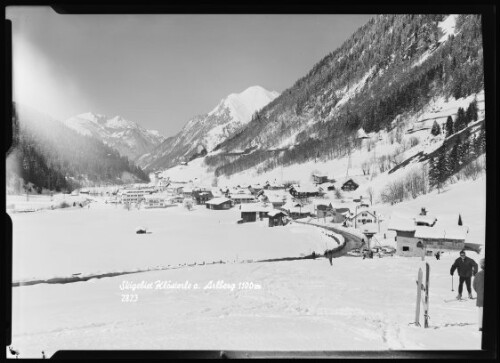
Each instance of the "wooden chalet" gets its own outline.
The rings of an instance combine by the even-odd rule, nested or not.
[[[290,193],[293,197],[301,199],[312,197],[317,197],[323,195],[322,191],[318,188],[312,187],[295,187],[291,186],[289,190]]]
[[[359,184],[351,178],[342,184],[341,189],[344,191],[352,191],[356,190],[359,186]]]
[[[283,211],[277,210],[273,210],[269,212],[268,213],[269,223],[269,227],[279,226],[283,226],[287,224],[287,215],[288,214]]]
[[[218,197],[220,198],[214,198],[210,200],[205,202],[206,207],[207,209],[218,210],[226,210],[231,208],[233,204],[231,200],[227,198],[223,197]]]

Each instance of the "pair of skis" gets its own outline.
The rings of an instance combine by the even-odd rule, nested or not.
[[[424,327],[428,328],[429,324],[428,323],[429,317],[428,313],[429,309],[429,285],[430,271],[430,267],[428,263],[426,263],[426,275],[425,286],[422,281],[423,279],[423,272],[421,268],[419,268],[418,275],[418,280],[416,281],[417,285],[417,296],[416,307],[415,320],[414,324],[417,326],[420,326],[419,317],[420,319],[420,306],[422,302],[424,309]],[[426,294],[422,295],[422,290]]]
[[[476,298],[474,297],[472,298],[464,298],[456,299],[458,298],[450,299],[444,299],[445,304],[446,303],[449,303],[455,301],[464,302],[470,300],[475,300]]]

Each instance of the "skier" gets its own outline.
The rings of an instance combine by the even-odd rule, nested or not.
[[[438,253],[437,251],[435,255],[436,259],[436,260],[440,260],[440,256],[441,252],[439,250]]]
[[[470,258],[466,256],[465,252],[463,249],[460,253],[460,257],[456,259],[450,270],[452,277],[456,269],[458,271],[459,279],[459,285],[457,299],[458,300],[462,299],[463,284],[465,281],[467,289],[469,298],[472,299],[471,282],[471,277],[475,275],[478,270],[478,266],[476,262]]]
[[[483,311],[483,307],[484,285],[484,275],[485,261],[483,257],[480,261],[481,272],[480,270],[476,275],[473,281],[473,287],[476,292],[477,296],[476,306],[478,307],[478,315],[479,331],[482,331]]]

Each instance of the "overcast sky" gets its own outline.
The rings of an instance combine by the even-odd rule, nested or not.
[[[101,113],[110,116],[120,115],[146,128],[159,130],[164,136],[173,136],[191,117],[208,112],[223,98],[231,93],[238,93],[251,86],[259,85],[269,90],[281,92],[307,73],[320,59],[338,47],[358,28],[366,23],[373,15],[59,15],[47,7],[16,7],[6,8],[7,17],[13,21],[13,88],[14,101],[25,104],[61,120],[83,112]]]

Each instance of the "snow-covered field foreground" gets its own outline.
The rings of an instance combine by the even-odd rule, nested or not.
[[[214,261],[236,262],[249,259],[259,259],[300,256],[314,251],[323,253],[325,249],[338,246],[337,242],[314,227],[293,224],[282,227],[268,228],[267,219],[253,223],[237,224],[241,214],[237,208],[225,211],[209,210],[202,206],[196,206],[195,210],[189,211],[181,206],[158,209],[125,210],[122,206],[112,206],[96,201],[89,208],[46,210],[33,213],[11,214],[13,226],[13,281],[66,277],[75,274],[101,274],[112,272],[172,266],[180,264],[207,263]],[[135,228],[146,226],[150,234],[135,234]]]
[[[41,357],[42,349],[49,356],[59,349],[164,349],[285,350],[475,350],[481,347],[481,334],[478,330],[476,300],[444,302],[456,295],[457,279],[452,293],[449,269],[457,254],[444,254],[441,260],[430,259],[430,328],[418,327],[408,324],[414,321],[416,298],[416,282],[418,267],[425,269],[425,263],[415,258],[390,257],[369,259],[347,257],[335,259],[332,267],[325,258],[298,261],[198,266],[115,277],[68,284],[45,284],[13,288],[13,346],[21,352],[21,357]],[[254,283],[254,289],[238,289],[238,283]],[[120,287],[131,286],[139,286],[134,290]],[[206,288],[210,282],[218,288]],[[176,288],[167,288],[176,284],[183,285]]]

